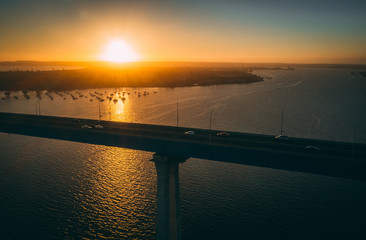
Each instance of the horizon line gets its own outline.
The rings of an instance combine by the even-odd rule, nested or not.
[[[5,60],[0,62],[0,64],[21,63],[87,63],[85,64],[92,63],[98,63],[114,65],[130,65],[134,64],[153,63],[201,63],[224,64],[269,64],[290,65],[362,65],[366,66],[366,63],[337,63],[315,62],[257,62],[223,61],[143,61],[127,62],[123,62],[117,63],[97,60],[93,61],[78,61],[58,60]]]

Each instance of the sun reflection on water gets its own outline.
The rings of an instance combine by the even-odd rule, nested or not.
[[[101,105],[101,110],[102,120],[116,121],[121,122],[136,122],[136,117],[132,108],[133,108],[133,104],[131,102],[131,98],[127,92],[128,91],[119,90],[121,91],[116,91],[106,95],[110,97],[109,101],[104,101],[100,103]]]
[[[85,166],[79,176],[79,191],[75,197],[76,203],[79,207],[79,224],[88,228],[89,235],[99,237],[98,233],[103,232],[103,236],[115,237],[129,239],[135,234],[146,232],[146,237],[149,239],[154,236],[154,219],[152,218],[156,213],[155,199],[156,191],[155,183],[156,185],[155,170],[153,164],[147,161],[151,159],[151,153],[113,147],[99,146],[94,146],[95,150],[90,155],[85,163]],[[129,231],[129,235],[124,235]]]
[[[114,121],[124,121],[124,120],[126,117],[125,113],[127,112],[126,109],[126,104],[121,101],[119,101],[115,104],[109,106],[112,107],[111,120]]]

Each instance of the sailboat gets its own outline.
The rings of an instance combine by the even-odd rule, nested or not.
[[[280,140],[287,140],[290,138],[286,135],[284,135],[283,126],[283,116],[284,116],[283,112],[283,108],[282,107],[281,122],[281,126],[280,135],[278,135],[274,138]]]

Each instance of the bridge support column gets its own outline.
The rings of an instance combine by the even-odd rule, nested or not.
[[[153,159],[157,172],[157,240],[181,240],[180,215],[180,209],[179,186],[179,162],[186,160],[179,157],[154,154]]]

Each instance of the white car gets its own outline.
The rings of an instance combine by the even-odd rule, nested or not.
[[[195,135],[195,132],[191,130],[192,131],[188,131],[183,134],[187,135]]]
[[[87,125],[82,125],[81,128],[89,128],[87,129],[93,128],[91,126]]]
[[[97,129],[102,129],[105,128],[101,125],[95,125],[94,127]]]

